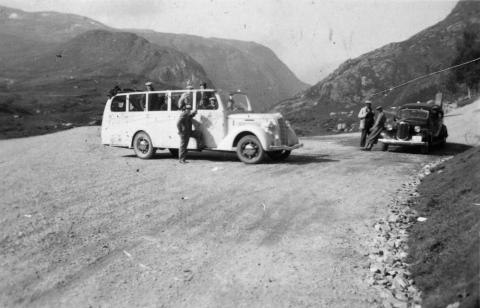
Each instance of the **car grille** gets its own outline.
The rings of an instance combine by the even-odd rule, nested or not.
[[[397,132],[397,138],[401,140],[407,140],[410,136],[410,125],[407,123],[401,123],[398,125]]]
[[[280,131],[280,135],[281,145],[288,145],[288,135],[287,126],[283,118],[282,118],[278,120]]]

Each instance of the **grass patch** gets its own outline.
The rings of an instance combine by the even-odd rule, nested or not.
[[[416,209],[420,215],[427,218],[427,222],[418,222],[411,228],[409,244],[409,251],[412,274],[417,286],[423,293],[423,307],[443,307],[459,301],[461,307],[479,307],[480,219],[480,147],[475,147],[462,153],[434,169],[430,175],[425,178],[418,188],[420,195]]]

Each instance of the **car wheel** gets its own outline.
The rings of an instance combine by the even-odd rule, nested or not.
[[[169,148],[169,151],[173,157],[178,158],[178,157],[179,150],[174,148]]]
[[[260,162],[263,160],[265,153],[260,142],[259,142],[258,138],[252,135],[248,135],[241,138],[237,145],[236,152],[238,157],[242,162],[250,164],[255,164]]]
[[[389,146],[389,144],[383,143],[381,143],[381,151],[387,151]]]
[[[149,159],[155,154],[156,150],[154,147],[148,134],[144,132],[140,132],[135,136],[133,144],[134,150],[134,151],[137,156],[138,157],[142,159]]]
[[[282,161],[288,158],[291,152],[290,150],[282,150],[278,151],[268,151],[267,154],[270,158],[271,159],[275,161]]]
[[[429,143],[425,143],[427,144],[421,146],[421,153],[424,154],[428,154],[430,149],[430,147]]]

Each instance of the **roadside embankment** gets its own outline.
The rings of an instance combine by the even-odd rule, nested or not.
[[[422,307],[479,307],[480,249],[480,147],[476,146],[431,169],[431,173],[425,177],[417,188],[418,194],[414,207],[419,216],[426,218],[424,222],[415,222],[411,229],[408,243],[409,253],[408,261],[411,265],[410,269],[417,288],[422,292]]]
[[[405,308],[409,307],[416,308],[421,307],[422,298],[422,294],[415,284],[408,262],[408,245],[409,231],[415,222],[423,222],[427,219],[419,215],[415,208],[415,197],[419,195],[417,189],[423,178],[439,165],[452,158],[452,156],[446,156],[430,163],[425,164],[418,174],[414,175],[410,180],[402,184],[388,204],[388,215],[376,222],[373,226],[377,235],[370,244],[370,251],[368,256],[370,260],[370,271],[372,276],[366,281],[372,286],[378,290],[383,307],[388,307]]]

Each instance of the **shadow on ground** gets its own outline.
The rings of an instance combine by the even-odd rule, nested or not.
[[[281,164],[302,165],[316,163],[338,162],[340,160],[334,159],[329,159],[329,155],[321,154],[316,155],[314,154],[293,154],[284,161],[274,161],[268,158],[268,155],[261,164]],[[187,161],[201,161],[199,160],[215,162],[236,162],[240,163],[240,161],[234,153],[227,152],[207,151],[200,152],[194,151],[190,151],[187,156]],[[176,161],[178,159],[172,156],[169,152],[158,152],[150,159],[155,160],[162,160],[167,159]],[[137,156],[133,154],[125,155],[121,157],[130,158],[137,158]]]
[[[446,156],[455,155],[463,152],[473,147],[465,144],[455,143],[448,143],[443,146],[438,146],[432,147],[428,154],[421,154],[421,150],[420,147],[412,146],[389,146],[388,152],[404,153],[413,154],[425,155],[442,156]],[[376,145],[375,149],[379,150],[379,145]]]

